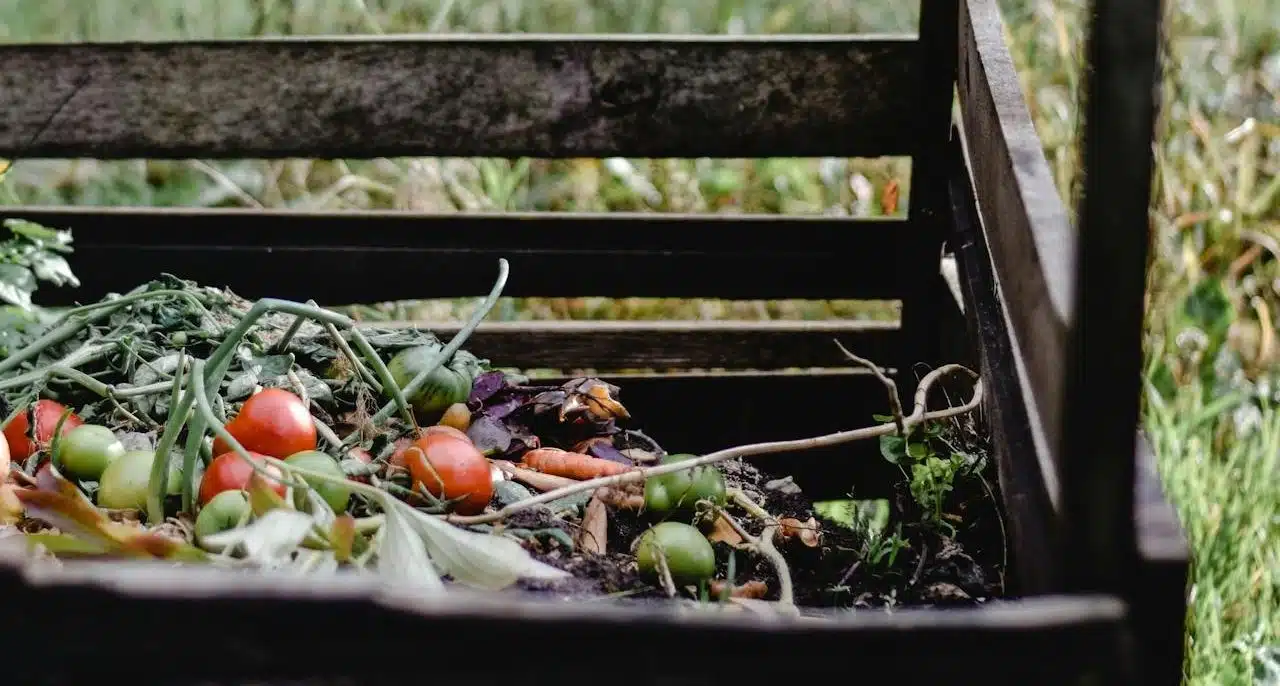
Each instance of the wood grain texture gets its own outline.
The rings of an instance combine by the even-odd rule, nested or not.
[[[984,416],[996,461],[1016,575],[1012,576],[1020,594],[1041,594],[1059,592],[1063,585],[1058,517],[1050,496],[1049,483],[1057,478],[1052,465],[1034,439],[1030,418],[1030,389],[1021,383],[1016,367],[1016,350],[1010,335],[1010,318],[1000,301],[990,251],[979,221],[974,195],[960,145],[960,135],[955,135],[948,160],[950,198],[953,230],[950,239],[956,255],[967,306],[965,316],[987,390],[984,400]]]
[[[903,342],[896,322],[852,321],[585,321],[483,322],[468,340],[466,349],[503,367],[575,370],[613,371],[639,369],[668,370],[693,369],[772,369],[851,367],[834,342],[838,340],[855,353],[884,365]],[[461,326],[455,322],[371,322],[369,327],[418,327],[448,338]]]
[[[922,84],[921,97],[910,113],[917,119],[918,135],[912,157],[909,219],[931,240],[931,250],[921,251],[919,262],[910,268],[917,278],[910,283],[903,297],[902,320],[907,342],[895,363],[902,369],[926,370],[947,362],[942,357],[940,344],[945,335],[940,325],[948,305],[948,296],[940,277],[940,260],[948,227],[948,210],[946,182],[948,145],[956,79],[958,0],[931,0],[920,4],[920,49],[917,59]],[[915,392],[915,381],[919,374],[909,374],[899,377],[901,395],[908,397]]]
[[[431,37],[274,38],[170,43],[14,44],[0,46],[0,90],[7,98],[0,116],[0,157],[184,158],[441,156],[658,157],[874,156],[910,153],[915,121],[902,115],[916,101],[915,40],[851,36],[741,37],[435,36]]]
[[[505,647],[501,658],[478,668],[473,661],[443,661],[435,678],[499,685],[528,677],[528,666],[569,644],[585,648],[575,660],[553,660],[538,668],[540,682],[570,682],[617,667],[617,656],[605,647],[622,644],[654,654],[674,653],[701,640],[698,661],[640,660],[610,680],[623,686],[693,683],[722,686],[760,681],[760,664],[786,665],[785,675],[810,682],[829,674],[836,655],[904,655],[894,669],[907,683],[1020,684],[1126,683],[1117,675],[1115,647],[1123,629],[1124,605],[1109,597],[1047,597],[962,609],[847,612],[828,622],[728,612],[697,612],[675,604],[628,606],[618,603],[535,599],[516,593],[482,593],[459,588],[431,596],[391,587],[373,575],[245,575],[208,567],[178,568],[156,562],[70,563],[61,569],[44,566],[18,568],[10,559],[0,559],[0,591],[32,631],[56,632],[59,617],[77,616],[77,626],[97,638],[92,642],[35,642],[7,673],[17,683],[85,683],[86,678],[135,676],[137,660],[147,661],[149,683],[181,685],[303,682],[332,685],[405,683],[406,669],[400,662],[368,659],[361,651],[333,651],[322,660],[280,658],[302,654],[359,625],[364,639],[394,654],[409,654],[425,645],[442,654],[461,654],[474,649],[477,635]],[[176,621],[183,616],[200,617],[187,631],[158,632],[146,642],[133,639],[158,622]]]
[[[21,217],[74,231],[76,272],[82,283],[80,288],[41,288],[36,300],[46,305],[93,301],[110,292],[124,292],[164,271],[205,284],[228,287],[244,296],[313,299],[325,305],[481,295],[490,289],[500,257],[510,260],[511,273],[506,296],[701,297],[740,299],[819,298],[897,299],[929,243],[906,222],[752,215],[596,214],[535,213],[426,215],[403,212],[312,213],[289,211],[1,207],[0,218]]]
[[[1061,462],[1059,452],[1067,337],[1074,314],[1075,239],[1030,116],[1013,63],[1001,32],[1001,21],[996,0],[967,0],[961,5],[961,47],[958,82],[965,141],[979,208],[998,279],[999,289],[1006,301],[1015,342],[1033,393],[1030,419],[1043,427],[1045,447],[1054,463]]]

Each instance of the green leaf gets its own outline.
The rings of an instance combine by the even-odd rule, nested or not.
[[[381,503],[385,510],[381,542],[379,543],[377,569],[379,573],[400,584],[430,592],[443,591],[443,583],[427,552],[425,542],[409,520],[409,516],[399,503],[388,497]]]
[[[271,510],[247,526],[222,532],[203,539],[203,544],[215,550],[240,549],[248,560],[270,566],[274,566],[286,561],[311,531],[314,522],[310,516],[294,510],[280,508]]]
[[[928,444],[921,442],[907,444],[906,451],[907,455],[915,459],[922,459],[930,455]]]
[[[0,264],[0,300],[28,311],[32,308],[32,301],[31,297],[37,286],[36,276],[29,268],[16,264]]]
[[[891,434],[882,436],[879,441],[880,451],[883,457],[892,464],[899,464],[906,455],[906,439],[901,436]]]
[[[70,231],[61,231],[49,228],[25,219],[11,218],[4,221],[4,226],[17,236],[33,243],[43,248],[65,252],[70,252],[71,235]]]
[[[60,255],[45,253],[39,253],[31,256],[30,261],[31,268],[38,280],[50,282],[58,286],[66,286],[77,287],[81,284],[72,272],[69,264],[65,258]]]
[[[518,542],[500,535],[474,532],[457,527],[433,516],[425,514],[402,504],[400,509],[404,511],[411,526],[420,535],[430,557],[441,573],[450,575],[457,582],[482,589],[499,590],[508,587],[520,578],[554,580],[570,576],[568,572],[552,567],[533,558]]]
[[[856,513],[857,501],[851,500],[831,500],[814,502],[815,513],[821,518],[849,529],[856,529]]]

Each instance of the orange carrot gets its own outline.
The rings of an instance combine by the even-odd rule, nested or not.
[[[617,462],[571,452],[556,448],[540,448],[525,453],[522,459],[523,464],[532,469],[548,474],[579,480],[585,480],[624,473],[634,468]]]

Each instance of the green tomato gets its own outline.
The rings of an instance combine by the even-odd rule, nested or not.
[[[451,405],[464,402],[469,398],[474,380],[479,372],[478,361],[468,353],[460,350],[451,361],[438,367],[430,374],[422,387],[407,399],[420,414],[429,417],[438,416]],[[404,388],[423,370],[431,364],[441,349],[435,345],[423,345],[399,351],[388,363],[388,368],[397,385]]]
[[[726,486],[722,473],[711,464],[650,478],[645,481],[644,493],[645,510],[656,516],[663,517],[676,513],[691,513],[699,500],[706,500],[722,507],[726,501]],[[670,464],[697,457],[689,454],[674,454],[663,457],[662,464]]]
[[[303,451],[290,456],[285,459],[286,463],[299,468],[331,475],[337,478],[345,480],[347,476],[337,461],[325,453],[318,451]],[[314,489],[335,512],[339,514],[345,511],[351,494],[351,490],[342,486],[303,476],[303,480]]]
[[[654,576],[660,575],[659,558],[664,557],[674,582],[682,584],[694,583],[711,578],[715,572],[715,553],[710,543],[696,527],[679,522],[669,521],[658,524],[644,532],[637,541],[636,556],[639,569],[642,573]]]
[[[79,480],[86,481],[98,481],[109,465],[126,452],[124,446],[107,427],[90,424],[84,424],[76,427],[61,437],[59,453],[60,466],[65,473]]]
[[[244,490],[227,490],[216,495],[200,509],[195,524],[195,534],[198,544],[206,537],[235,528],[241,521],[245,521],[250,511],[250,505]]]
[[[151,450],[125,451],[107,466],[101,475],[97,497],[97,504],[101,507],[112,509],[145,509],[151,468],[156,456]],[[181,470],[171,464],[167,486],[167,495],[176,495],[181,493]]]

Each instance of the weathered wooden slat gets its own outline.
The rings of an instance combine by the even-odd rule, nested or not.
[[[275,38],[171,43],[13,44],[0,46],[0,90],[7,98],[0,116],[0,157],[180,158],[429,156],[662,157],[874,156],[910,153],[916,121],[904,116],[917,98],[914,39],[849,36],[686,37],[485,35],[432,37]]]
[[[1007,514],[1006,520],[1017,573],[1013,576],[1019,593],[1038,594],[1058,592],[1062,587],[1061,543],[1048,484],[1058,482],[1055,467],[1034,440],[1033,417],[1029,408],[1031,389],[1016,375],[1016,353],[1009,331],[1009,317],[996,288],[991,255],[979,222],[974,196],[957,131],[948,160],[952,229],[950,238],[966,302],[965,314],[972,343],[985,384],[984,414],[998,468],[1001,495]]]
[[[894,667],[907,683],[1023,684],[1134,683],[1117,670],[1117,647],[1123,632],[1124,606],[1114,598],[1085,596],[1040,598],[947,610],[848,611],[833,618],[789,618],[746,611],[696,612],[675,603],[628,606],[608,601],[576,602],[452,588],[449,593],[431,595],[388,584],[374,575],[237,574],[207,566],[180,568],[158,562],[70,562],[61,567],[23,565],[0,559],[0,590],[32,631],[57,631],[59,617],[75,614],[79,627],[97,638],[92,642],[35,641],[9,672],[15,683],[80,683],[99,676],[127,678],[137,667],[123,655],[146,661],[152,682],[178,685],[264,683],[390,685],[404,682],[404,665],[369,659],[358,651],[336,650],[322,659],[280,659],[279,655],[302,655],[352,627],[361,626],[363,638],[397,655],[427,646],[443,654],[462,654],[475,648],[476,635],[508,647],[482,669],[442,660],[437,678],[495,685],[527,677],[528,666],[569,644],[585,648],[577,660],[552,660],[538,670],[539,678],[560,683],[617,667],[617,659],[606,646],[633,645],[670,652],[703,639],[698,661],[641,660],[613,680],[624,686],[645,686],[676,681],[722,686],[760,681],[761,664],[787,665],[786,676],[810,681],[829,675],[833,655],[911,655]],[[200,617],[186,632],[158,632],[148,641],[129,640],[159,622],[178,621],[183,615]],[[216,648],[219,660],[206,659]]]
[[[1132,612],[1145,662],[1145,675],[1151,683],[1176,683],[1181,677],[1183,660],[1190,556],[1187,540],[1174,509],[1164,495],[1151,446],[1144,435],[1139,434],[1135,445],[1134,522],[1138,561],[1136,576],[1140,581],[1132,600]]]
[[[962,9],[958,84],[966,148],[983,224],[998,279],[999,292],[1006,303],[1021,374],[1025,374],[1032,392],[1029,403],[1033,428],[1037,430],[1037,448],[1058,464],[1067,333],[1074,314],[1075,240],[1028,111],[1008,48],[1003,41],[997,0],[965,0]],[[1051,496],[1058,501],[1057,483],[1051,483]]]
[[[308,213],[284,211],[3,207],[0,217],[22,217],[74,231],[75,268],[81,288],[41,288],[36,297],[46,305],[95,300],[109,292],[123,292],[162,272],[230,288],[244,296],[312,299],[332,305],[405,299],[473,296],[489,291],[499,257],[510,260],[511,276],[505,295],[546,296],[896,299],[928,242],[902,220],[879,221],[769,216],[553,213],[424,215],[401,212]]]
[[[896,363],[901,368],[928,369],[942,363],[940,342],[945,338],[941,328],[947,295],[939,278],[941,252],[947,229],[948,208],[946,182],[946,160],[956,72],[958,29],[958,0],[932,0],[920,3],[920,49],[917,59],[921,78],[920,99],[911,114],[918,119],[919,135],[912,158],[910,220],[933,241],[933,249],[921,252],[919,262],[909,269],[917,275],[903,295],[902,318],[906,342]],[[900,390],[904,397],[914,393],[917,374],[899,376]]]
[[[890,357],[903,343],[897,322],[857,321],[582,321],[531,321],[482,323],[469,339],[466,348],[502,367],[610,371],[638,369],[771,369],[851,366],[834,343],[835,339],[863,357],[888,366]],[[450,338],[460,326],[457,322],[370,322],[369,327],[418,327]]]
[[[1134,621],[1144,677],[1171,683],[1181,675],[1181,638],[1171,630],[1185,624],[1186,549],[1171,509],[1152,488],[1151,457],[1140,445],[1134,459],[1134,435],[1140,423],[1146,293],[1155,126],[1159,102],[1162,2],[1157,0],[1093,2],[1087,49],[1089,68],[1085,75],[1085,126],[1082,139],[1083,187],[1079,204],[1075,273],[1076,318],[1069,328],[1062,422],[1063,507],[1066,530],[1066,591],[1114,593],[1135,605]],[[1162,548],[1171,559],[1158,562],[1148,556]]]

